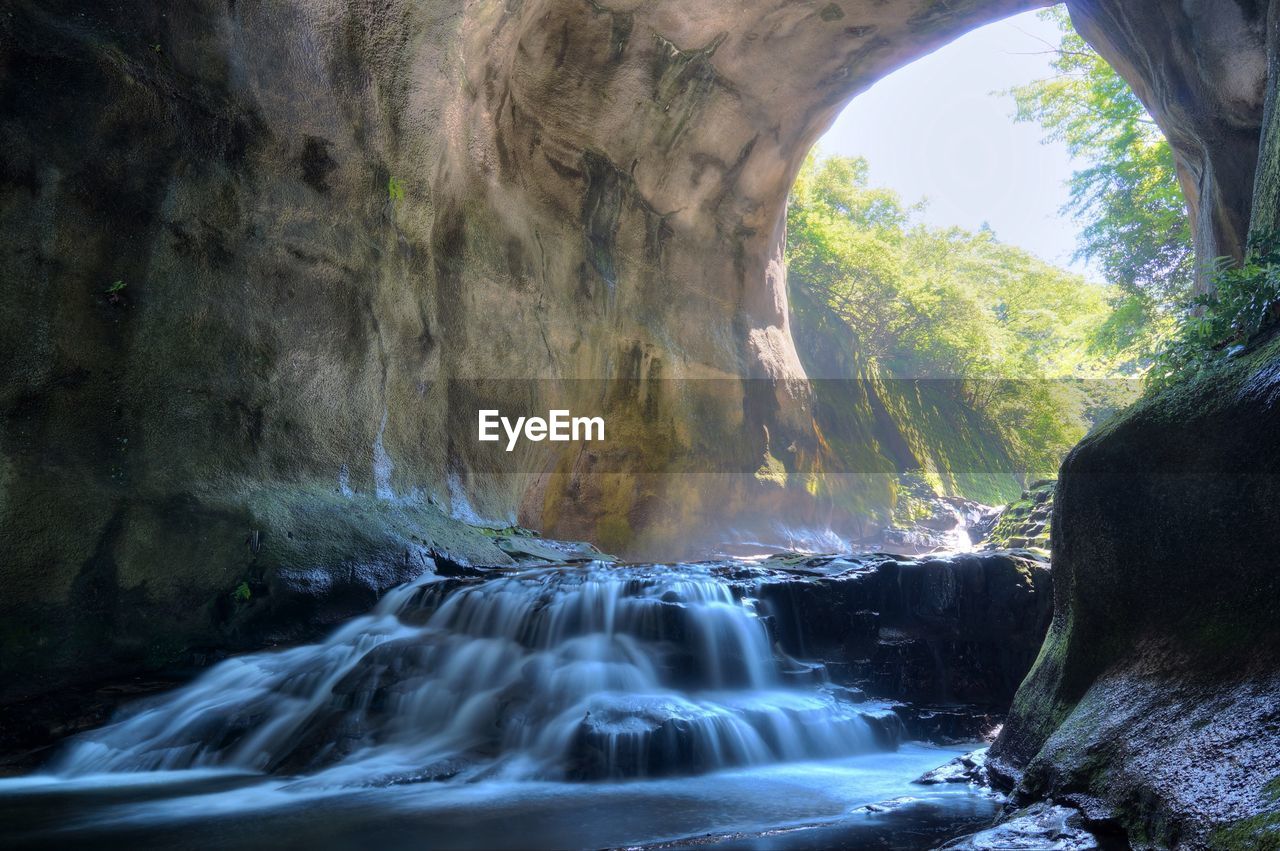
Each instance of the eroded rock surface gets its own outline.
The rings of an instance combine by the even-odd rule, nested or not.
[[[1280,479],[1280,343],[1274,341],[1191,385],[1149,398],[1085,440],[1063,464],[1053,522],[1056,613],[1044,650],[1014,703],[1012,717],[993,749],[993,770],[1019,782],[1022,797],[1078,795],[1099,813],[1123,822],[1135,847],[1273,847],[1280,839],[1280,675],[1280,579],[1272,555],[1280,545],[1280,527],[1274,517]]]
[[[817,510],[802,484],[821,465],[789,329],[781,254],[784,197],[801,158],[844,102],[878,77],[976,24],[1034,4],[1022,0],[807,3],[655,3],[294,0],[287,2],[95,3],[11,2],[0,20],[1,269],[5,282],[1,521],[5,683],[164,664],[193,641],[221,641],[215,608],[244,581],[284,569],[343,574],[355,563],[396,564],[430,548],[482,555],[485,543],[434,516],[431,500],[452,517],[526,523],[616,549],[683,542],[729,515],[783,517]],[[510,455],[484,453],[471,439],[479,406],[539,414],[553,406],[606,414],[611,439],[599,448],[530,444]],[[787,490],[754,477],[767,450],[801,477]]]
[[[999,712],[1011,697],[1037,654],[1052,612],[1052,575],[1046,562],[1027,555],[997,552],[907,559],[887,555],[809,558],[783,568],[786,558],[767,559],[761,566],[782,572],[758,590],[761,605],[775,619],[778,643],[785,652],[802,659],[821,661],[832,674],[877,696],[921,704],[977,704]],[[925,727],[930,718],[913,718]]]

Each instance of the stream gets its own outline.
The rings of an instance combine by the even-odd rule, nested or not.
[[[233,847],[546,848],[584,847],[927,848],[989,822],[999,806],[991,797],[964,784],[917,785],[911,781],[977,744],[948,747],[909,741],[892,706],[832,680],[821,665],[785,654],[776,640],[778,613],[754,596],[757,568],[748,560],[670,566],[560,565],[448,578],[431,574],[387,593],[371,612],[344,625],[323,642],[225,660],[183,688],[129,706],[112,724],[70,741],[41,774],[0,781],[0,839],[27,846]]]

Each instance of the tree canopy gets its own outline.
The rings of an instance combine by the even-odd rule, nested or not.
[[[919,207],[906,205],[894,192],[869,185],[867,162],[859,157],[809,157],[794,187],[788,210],[788,268],[798,328],[839,338],[840,344],[859,353],[856,362],[872,375],[895,379],[946,379],[955,403],[982,416],[1024,474],[1053,473],[1064,451],[1084,434],[1094,413],[1116,402],[1097,393],[1101,384],[1062,380],[1110,378],[1123,370],[1123,357],[1097,341],[1095,332],[1114,317],[1117,292],[1055,267],[1018,248],[1001,243],[989,229],[932,228],[916,221]],[[802,356],[817,349],[801,337]]]
[[[1063,142],[1079,166],[1069,180],[1070,199],[1064,211],[1082,225],[1077,256],[1095,261],[1106,281],[1119,289],[1116,310],[1102,332],[1109,347],[1134,348],[1149,353],[1156,338],[1168,332],[1170,316],[1190,294],[1194,278],[1194,262],[1189,221],[1170,146],[1128,84],[1075,31],[1064,7],[1058,6],[1040,13],[1057,24],[1062,38],[1052,46],[1055,76],[1012,89],[1016,120],[1041,125],[1048,141]]]

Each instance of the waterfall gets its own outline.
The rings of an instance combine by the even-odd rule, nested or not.
[[[753,600],[749,565],[620,566],[601,564],[514,569],[483,578],[425,577],[389,592],[370,613],[347,624],[321,643],[226,660],[174,693],[137,706],[113,724],[77,739],[54,766],[62,776],[198,768],[227,768],[303,777],[301,782],[361,786],[476,779],[599,780],[693,774],[734,766],[842,757],[897,746],[896,716],[879,706],[856,702],[809,666],[799,666],[774,647],[768,617]]]

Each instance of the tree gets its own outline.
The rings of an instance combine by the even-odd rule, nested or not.
[[[1064,452],[1088,428],[1083,409],[1106,407],[1094,401],[1063,397],[1064,380],[1115,375],[1119,361],[1115,353],[1093,340],[1091,332],[1112,320],[1117,289],[1093,285],[998,240],[988,227],[974,233],[957,228],[933,228],[912,222],[920,206],[905,206],[894,192],[870,186],[866,161],[856,157],[811,158],[803,165],[788,206],[787,262],[797,338],[802,357],[824,352],[828,363],[852,364],[878,378],[952,380],[930,383],[932,393],[944,388],[957,412],[961,407],[980,418],[1024,473],[1051,474]],[[830,357],[842,345],[851,353],[846,357]],[[803,333],[821,336],[822,340],[804,339]]]
[[[1106,334],[1106,345],[1136,342],[1164,319],[1190,293],[1194,277],[1193,253],[1186,207],[1176,175],[1172,150],[1132,90],[1116,72],[1076,33],[1064,8],[1056,7],[1040,14],[1058,25],[1062,35],[1052,64],[1057,76],[1012,89],[1016,120],[1037,123],[1046,131],[1046,140],[1061,141],[1081,166],[1069,179],[1070,199],[1065,211],[1082,223],[1078,256],[1096,261],[1107,281],[1121,288],[1121,298]]]

